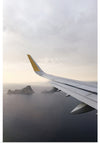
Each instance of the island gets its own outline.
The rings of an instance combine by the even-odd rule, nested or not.
[[[41,92],[44,93],[53,93],[61,91],[57,88],[55,87],[54,86],[51,90],[47,91],[48,90]]]
[[[7,93],[8,94],[21,94],[30,95],[34,93],[34,92],[30,85],[26,86],[26,87],[21,89],[11,90],[9,89]]]

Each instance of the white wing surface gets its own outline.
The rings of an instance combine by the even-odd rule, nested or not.
[[[82,102],[82,103],[75,108],[72,112],[80,110],[82,111],[83,107],[86,107],[86,111],[87,109],[88,108],[91,110],[93,108],[95,108],[93,109],[97,109],[97,85],[95,85],[84,82],[76,80],[69,79],[65,78],[58,77],[53,75],[48,74],[42,71],[40,67],[37,64],[32,58],[29,54],[28,57],[34,70],[38,75],[43,77],[49,79],[52,85],[60,90],[61,90],[67,94],[68,95],[70,95],[78,100]],[[92,108],[89,108],[90,107],[92,107]]]

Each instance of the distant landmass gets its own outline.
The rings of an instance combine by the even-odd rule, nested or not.
[[[34,93],[34,92],[31,86],[29,85],[25,87],[26,88],[12,90],[9,89],[7,93],[8,94],[23,94],[30,95]]]
[[[50,93],[59,92],[60,90],[58,88],[54,87],[52,89],[48,91],[46,90],[41,93]]]

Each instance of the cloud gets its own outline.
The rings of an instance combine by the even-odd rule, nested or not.
[[[86,66],[96,67],[97,61],[97,0],[62,0],[29,0],[20,0],[22,1],[14,0],[4,0],[4,17],[3,15],[4,23],[4,62],[9,63],[18,63],[27,61],[25,57],[26,53],[32,54],[35,59],[41,63],[47,62],[50,64],[54,63],[59,64],[57,63],[67,64],[78,67],[82,65],[88,67]]]

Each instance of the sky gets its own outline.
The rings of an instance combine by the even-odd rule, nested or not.
[[[19,0],[21,1],[15,0],[4,0],[3,5],[3,83],[26,83],[43,82],[47,81],[47,80],[35,74],[27,57],[27,54],[30,54],[45,72],[63,77],[68,78],[85,81],[97,81],[97,1],[95,0],[35,0]]]

